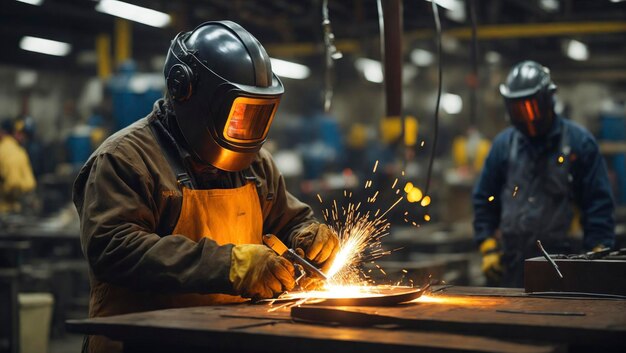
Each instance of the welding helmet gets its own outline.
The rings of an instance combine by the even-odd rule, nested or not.
[[[556,90],[556,86],[552,81],[550,77],[549,69],[533,61],[525,61],[516,65],[509,73],[505,83],[500,85],[499,90],[504,99],[509,119],[512,125],[525,135],[532,138],[540,137],[546,135],[552,125],[554,118],[554,93]]]
[[[284,90],[282,83],[272,70],[269,56],[258,40],[238,24],[230,21],[205,22],[192,31],[178,34],[171,43],[166,60],[164,70],[168,94],[176,115],[176,122],[190,152],[200,161],[226,171],[239,171],[247,168],[265,141]]]

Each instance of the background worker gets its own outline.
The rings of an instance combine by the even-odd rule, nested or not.
[[[262,244],[262,234],[273,233],[289,246],[302,249],[307,257],[318,266],[329,266],[338,248],[338,238],[327,226],[317,223],[309,206],[299,201],[286,190],[284,180],[268,153],[261,149],[284,90],[281,81],[273,74],[269,57],[261,44],[248,32],[235,22],[205,22],[191,32],[181,33],[171,42],[164,68],[167,97],[156,102],[152,113],[106,140],[90,158],[81,171],[74,185],[74,201],[80,214],[82,247],[90,266],[91,297],[90,316],[94,317],[173,307],[208,305],[243,302],[246,298],[269,298],[294,287],[294,268],[290,263]],[[90,337],[89,352],[121,351],[120,345],[103,337]]]
[[[583,247],[586,251],[613,246],[614,236],[613,201],[605,163],[599,152],[595,139],[586,129],[556,114],[554,110],[554,95],[557,87],[551,80],[548,69],[533,61],[523,61],[512,68],[504,84],[499,87],[504,100],[511,126],[496,136],[473,194],[475,238],[483,255],[482,269],[491,284],[510,287],[523,287],[523,259],[540,255],[535,240],[540,240],[549,253],[571,253],[571,244],[567,234],[573,219],[575,204],[581,212],[581,221],[584,232]]]
[[[32,170],[29,158],[26,151],[13,136],[14,130],[14,121],[7,119],[0,124],[0,214],[15,213],[19,213],[22,208],[22,201],[24,197],[35,189],[36,183]]]

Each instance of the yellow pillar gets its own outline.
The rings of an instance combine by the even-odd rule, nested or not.
[[[110,35],[102,33],[104,34],[100,34],[96,37],[96,41],[97,65],[98,77],[103,80],[109,78],[112,72],[111,45],[111,40]]]
[[[124,19],[116,18],[115,21],[115,57],[116,65],[118,66],[125,61],[130,59],[132,56],[132,29],[130,21]]]

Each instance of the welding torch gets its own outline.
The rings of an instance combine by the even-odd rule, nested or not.
[[[264,234],[263,237],[263,243],[270,248],[280,256],[282,256],[291,262],[298,265],[302,267],[307,274],[312,277],[316,277],[323,280],[327,280],[327,276],[319,269],[308,261],[299,255],[294,250],[287,247],[279,238],[272,234]]]

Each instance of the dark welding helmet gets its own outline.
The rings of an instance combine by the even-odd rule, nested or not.
[[[192,31],[178,34],[171,43],[164,69],[168,93],[176,114],[176,121],[187,145],[199,160],[226,171],[239,171],[248,167],[265,141],[284,90],[282,83],[272,71],[269,57],[258,40],[238,24],[230,21],[205,22]]]
[[[549,69],[533,61],[525,61],[516,65],[509,73],[505,83],[500,85],[500,92],[504,99],[506,107],[511,124],[524,134],[532,138],[543,136],[548,132],[552,125],[554,118],[554,104],[553,97],[556,90],[556,85],[551,81]]]

